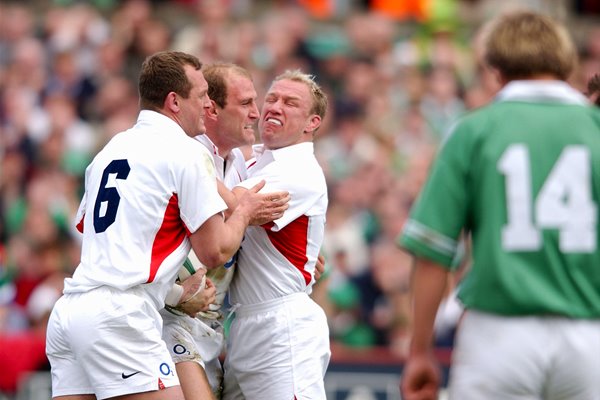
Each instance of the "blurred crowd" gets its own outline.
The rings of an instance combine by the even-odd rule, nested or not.
[[[237,63],[252,71],[260,102],[270,80],[285,69],[298,68],[313,74],[328,93],[331,108],[314,146],[330,186],[325,249],[329,269],[323,281],[316,286],[314,296],[328,313],[333,343],[353,348],[388,347],[391,353],[402,357],[407,345],[410,257],[396,247],[395,240],[424,179],[431,160],[450,125],[465,112],[490,102],[498,88],[493,75],[481,64],[481,25],[492,15],[512,7],[527,7],[550,13],[568,23],[580,49],[580,66],[570,82],[584,93],[587,80],[600,69],[600,14],[582,14],[581,3],[556,0],[502,1],[468,0],[344,1],[323,0],[271,1],[228,0],[88,0],[58,0],[50,1],[0,1],[0,369],[0,392],[14,392],[22,371],[46,368],[43,350],[46,318],[61,291],[63,279],[72,273],[79,260],[79,234],[74,230],[73,218],[81,197],[85,168],[97,151],[114,135],[132,125],[138,114],[137,74],[144,57],[163,49],[180,50],[198,55],[203,62],[223,60]]]

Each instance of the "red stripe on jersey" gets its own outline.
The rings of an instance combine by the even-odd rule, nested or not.
[[[183,222],[180,217],[177,194],[173,194],[166,208],[162,224],[155,237],[152,249],[150,271],[150,275],[147,284],[153,281],[161,264],[183,241],[186,236],[186,229]]]
[[[274,224],[273,222],[263,225],[272,244],[286,259],[300,271],[304,278],[307,285],[311,282],[311,274],[305,270],[305,266],[308,260],[307,254],[308,234],[308,225],[309,217],[302,215],[280,230],[276,232],[269,230]]]
[[[85,214],[84,214],[79,222],[76,226],[77,230],[81,233],[85,232],[84,231],[84,222]]]

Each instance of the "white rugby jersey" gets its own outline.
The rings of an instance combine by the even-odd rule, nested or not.
[[[206,134],[197,136],[196,139],[204,145],[212,155],[215,163],[217,178],[221,180],[228,189],[232,188],[243,180],[247,178],[247,171],[245,159],[241,151],[238,148],[231,150],[226,159],[220,156],[218,148]],[[218,318],[222,317],[220,310],[226,296],[231,281],[235,271],[235,262],[238,255],[234,255],[226,264],[206,271],[206,276],[211,279],[216,288],[216,297],[214,302],[210,306],[210,312],[206,313],[201,313],[204,318]],[[189,257],[196,270],[202,265],[192,250]]]
[[[231,189],[232,188],[247,177],[247,171],[245,160],[241,150],[236,148],[231,151],[226,159],[220,156],[218,147],[216,146],[206,134],[205,134],[194,137],[208,149],[212,155],[214,160],[217,178],[223,182],[227,188]]]
[[[165,296],[191,248],[188,236],[199,228],[208,218],[226,209],[226,205],[217,192],[214,162],[206,148],[190,137],[171,119],[154,111],[142,110],[133,128],[118,134],[100,151],[86,170],[84,195],[77,214],[78,228],[83,234],[81,261],[72,278],[65,280],[65,293],[84,292],[103,285],[115,287],[123,290],[139,285],[146,289],[159,308],[163,308]]]
[[[247,228],[238,256],[237,272],[230,287],[230,297],[233,304],[254,304],[300,292],[311,293],[314,282],[314,273],[316,261],[323,241],[325,224],[325,216],[328,203],[326,182],[323,172],[314,155],[313,142],[307,142],[275,150],[269,150],[260,145],[254,146],[256,161],[248,170],[248,179],[238,185],[248,189],[263,179],[267,182],[261,192],[288,191],[291,197],[289,207],[281,218],[269,224],[261,226],[251,226]]]

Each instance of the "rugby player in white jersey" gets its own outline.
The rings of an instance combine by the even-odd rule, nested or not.
[[[210,151],[215,163],[217,177],[227,188],[231,188],[246,178],[246,160],[239,147],[252,145],[255,140],[254,127],[259,116],[256,100],[257,94],[248,71],[234,64],[226,63],[216,63],[203,66],[203,72],[209,86],[210,107],[206,109],[205,119],[206,133],[195,137]],[[163,337],[175,362],[186,400],[210,399],[213,395],[220,399],[223,372],[219,357],[223,349],[223,329],[224,317],[222,307],[235,267],[235,256],[224,264],[207,272],[207,278],[216,286],[216,298],[208,311],[200,313],[193,319],[175,309],[168,307],[161,312],[164,320]],[[274,219],[269,217],[262,222]]]
[[[238,255],[237,268],[230,287],[230,300],[236,309],[227,344],[223,399],[325,399],[323,378],[330,358],[329,333],[325,313],[309,296],[315,281],[315,269],[324,233],[325,215],[327,207],[327,190],[323,172],[314,155],[313,138],[325,114],[328,103],[324,93],[311,76],[298,71],[287,71],[275,78],[266,96],[259,121],[259,130],[263,144],[254,146],[256,162],[248,168],[248,178],[234,189],[234,193],[241,195],[257,181],[266,180],[265,190],[283,190],[290,193],[289,207],[281,217],[268,224],[248,227]]]

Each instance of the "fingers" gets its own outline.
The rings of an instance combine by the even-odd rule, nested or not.
[[[265,214],[270,215],[283,215],[284,212],[289,208],[289,204],[285,204],[276,206],[267,207],[265,211],[266,211]]]
[[[325,259],[323,255],[319,254],[317,259],[316,268],[318,272],[322,274],[325,270]]]
[[[291,199],[289,192],[278,192],[274,193],[270,193],[268,196],[269,200],[273,203],[277,205],[283,205],[288,203]]]
[[[266,184],[265,180],[262,180],[259,182],[251,188],[248,190],[254,193],[256,193],[262,189],[265,185]]]
[[[315,266],[315,281],[319,281],[321,277],[325,270],[325,259],[323,255],[319,254]]]
[[[437,400],[438,397],[437,392],[425,389],[419,389],[421,390],[408,391],[404,391],[403,396],[402,398],[406,400]]]
[[[198,279],[198,280],[202,279],[205,275],[207,271],[205,268],[202,267],[197,270],[196,271],[192,276]]]
[[[263,200],[264,207],[264,211],[266,215],[282,214],[286,210],[289,208],[289,202],[291,198],[289,192],[277,192],[265,194]]]

